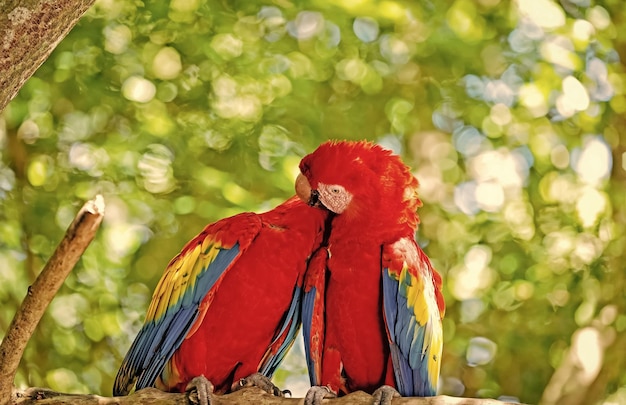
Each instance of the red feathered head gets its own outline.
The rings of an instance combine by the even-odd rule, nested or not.
[[[296,190],[300,198],[312,205],[321,205],[347,219],[358,221],[366,221],[371,225],[390,226],[390,224],[407,225],[414,231],[418,222],[416,211],[421,204],[417,196],[418,181],[398,156],[378,145],[364,141],[330,141],[322,144],[312,153],[304,157],[299,165],[301,173],[296,182]]]

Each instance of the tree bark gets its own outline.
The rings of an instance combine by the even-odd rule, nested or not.
[[[49,56],[56,46],[62,40],[95,0],[5,0],[0,2],[0,112],[2,112],[8,103],[15,97],[19,90]]]
[[[29,287],[25,297],[10,326],[0,346],[0,405],[10,404],[15,375],[24,350],[28,342],[47,307],[93,238],[104,216],[104,201],[100,195],[84,204],[69,227],[63,239],[33,284]]]
[[[65,405],[128,405],[145,404],[188,405],[186,394],[166,393],[153,388],[149,388],[138,391],[128,396],[109,398],[92,395],[73,395],[56,393],[49,390],[38,388],[31,388],[14,393],[16,398],[15,405],[42,405],[46,404]],[[256,387],[250,387],[225,395],[214,395],[211,399],[211,405],[247,405],[251,404],[266,405],[294,405],[303,404],[304,400],[300,398],[285,398],[273,396]],[[393,398],[392,405],[504,405],[508,403],[490,399],[461,398],[444,396],[421,398]],[[372,396],[361,391],[339,398],[324,400],[325,405],[372,405]]]

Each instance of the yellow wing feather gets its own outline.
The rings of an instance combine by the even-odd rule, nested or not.
[[[385,294],[391,294],[385,301],[389,306],[385,310],[391,324],[387,325],[390,338],[398,348],[397,356],[394,360],[404,365],[394,364],[396,368],[396,377],[402,379],[402,385],[416,387],[425,386],[423,378],[427,378],[430,388],[425,392],[418,390],[412,393],[434,395],[438,381],[443,343],[441,316],[438,308],[432,267],[429,260],[412,239],[404,238],[386,246],[384,252],[384,266],[387,270],[386,274],[398,284],[387,284]],[[413,372],[406,372],[408,366]]]

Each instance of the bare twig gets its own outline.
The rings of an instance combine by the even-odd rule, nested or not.
[[[48,390],[36,388],[31,388],[24,391],[20,391],[16,394],[17,400],[16,405],[42,405],[46,404],[65,405],[126,405],[149,404],[184,405],[188,404],[186,394],[179,394],[165,393],[153,388],[144,389],[124,397],[107,398],[94,395],[77,395],[59,394]],[[212,405],[247,405],[251,404],[266,405],[300,405],[305,401],[301,398],[287,398],[275,397],[256,387],[250,387],[222,396],[217,395],[212,398]],[[508,403],[490,399],[460,398],[445,396],[423,398],[393,398],[392,405],[504,405]],[[340,398],[324,400],[325,405],[370,405],[372,401],[372,396],[360,391]]]
[[[37,325],[50,302],[93,238],[103,218],[104,212],[104,200],[99,194],[95,199],[84,204],[69,227],[63,239],[33,284],[29,287],[25,298],[15,316],[0,346],[0,405],[4,405],[10,403],[14,378],[24,350]]]

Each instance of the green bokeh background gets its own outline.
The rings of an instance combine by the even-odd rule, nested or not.
[[[527,403],[626,404],[626,311],[624,266],[626,77],[622,62],[626,56],[626,12],[621,1],[565,0],[348,1],[239,1],[183,0],[162,1],[98,0],[0,116],[0,331],[5,331],[18,305],[84,200],[103,193],[107,205],[104,225],[49,308],[26,351],[16,381],[19,386],[45,386],[64,391],[110,394],[116,370],[142,322],[152,291],[169,259],[209,222],[244,211],[266,211],[291,195],[299,159],[326,139],[370,139],[398,151],[420,180],[423,202],[418,240],[443,276],[446,300],[445,343],[440,392],[451,395],[514,398]],[[274,380],[299,394],[306,389],[305,363],[297,346]]]

